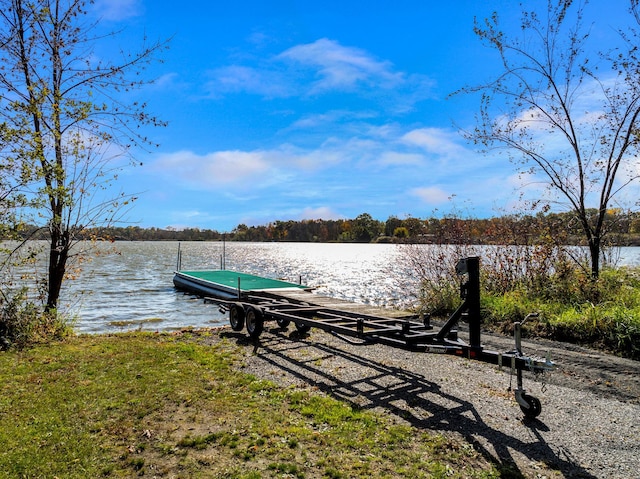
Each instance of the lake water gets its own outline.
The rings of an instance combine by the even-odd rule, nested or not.
[[[65,283],[60,305],[62,310],[72,313],[76,319],[75,328],[78,333],[100,333],[139,329],[150,331],[176,330],[188,327],[211,327],[226,324],[227,320],[214,304],[205,304],[202,300],[175,290],[172,281],[177,259],[178,242],[119,242],[98,246],[99,255],[90,254],[91,260],[84,263],[75,278]],[[415,287],[400,266],[402,252],[396,245],[386,244],[256,243],[225,243],[224,248],[226,269],[234,270],[297,282],[301,279],[303,283],[316,289],[319,294],[386,307],[404,306],[408,290]],[[220,269],[224,245],[220,242],[182,242],[180,246],[182,253],[182,270]],[[620,249],[620,264],[640,265],[640,247]]]
[[[102,253],[82,265],[82,270],[76,278],[66,282],[60,309],[71,312],[77,318],[75,329],[83,333],[98,333],[134,329],[153,330],[169,330],[187,327],[207,327],[227,324],[226,316],[221,314],[216,306],[175,290],[172,283],[173,273],[177,266],[178,242],[120,242],[98,246]],[[282,243],[225,243],[224,248],[226,269],[234,270],[297,282],[316,288],[318,293],[350,300],[391,307],[400,295],[394,279],[386,275],[399,250],[393,245]],[[219,242],[184,242],[180,244],[183,270],[220,269],[224,245]]]

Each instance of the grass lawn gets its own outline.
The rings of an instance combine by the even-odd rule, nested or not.
[[[389,417],[356,408],[326,396],[290,388],[283,388],[240,372],[242,352],[224,339],[207,346],[202,340],[208,333],[155,334],[131,333],[121,335],[73,337],[61,342],[36,346],[22,352],[0,352],[0,478],[82,478],[119,477],[250,478],[291,477],[297,478],[420,477],[500,477],[499,471],[469,445],[393,422]]]

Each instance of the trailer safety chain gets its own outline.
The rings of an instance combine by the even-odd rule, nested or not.
[[[541,392],[544,393],[547,391],[547,384],[545,380],[543,379],[541,382]],[[546,377],[543,371],[542,376],[544,378]]]
[[[539,369],[535,368],[537,369],[533,369],[533,373],[536,378],[541,377],[540,383],[541,385],[541,393],[545,394],[548,389],[546,380],[547,376],[546,374],[547,370]],[[515,370],[515,367],[512,367],[510,371],[510,379],[509,386],[507,390],[508,392],[512,392],[512,381]]]

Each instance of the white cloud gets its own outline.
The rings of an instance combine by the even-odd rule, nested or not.
[[[282,185],[298,174],[307,175],[316,171],[333,167],[338,164],[352,159],[353,152],[349,152],[349,147],[341,143],[322,145],[315,149],[302,149],[289,144],[284,144],[270,150],[242,151],[237,150],[213,152],[201,155],[190,151],[181,151],[161,155],[151,163],[150,170],[157,174],[181,180],[185,184],[193,188],[209,190],[218,190],[219,188],[244,189],[266,188],[273,185]]]
[[[140,15],[145,11],[141,0],[96,0],[95,6],[98,16],[102,19],[112,21],[120,21]]]
[[[314,114],[307,115],[293,123],[287,130],[293,130],[297,129],[304,130],[316,129],[323,127],[335,128],[335,124],[356,120],[362,120],[369,119],[376,116],[374,112],[361,111],[339,110],[332,110],[324,113]]]
[[[314,208],[303,212],[308,217],[334,218],[336,214],[328,210],[316,210],[314,205],[326,203],[331,197],[342,205],[363,203],[362,198],[371,198],[372,192],[387,191],[392,192],[401,187],[404,201],[416,204],[439,205],[447,202],[453,193],[473,191],[497,178],[503,178],[499,190],[507,189],[502,170],[494,168],[490,159],[479,157],[453,142],[461,138],[448,131],[435,129],[403,130],[397,125],[373,127],[369,124],[361,123],[346,132],[335,131],[337,136],[313,138],[302,137],[299,141],[276,145],[272,148],[248,151],[239,150],[210,152],[199,154],[189,151],[181,151],[163,155],[151,163],[151,171],[158,176],[167,177],[193,190],[211,191],[238,200],[261,195],[268,191],[276,197],[294,198],[299,208],[291,212],[293,218],[306,205]]]
[[[425,203],[430,204],[440,204],[444,203],[448,201],[451,195],[447,193],[439,187],[423,187],[419,188],[411,189],[410,194],[417,197]]]
[[[357,84],[374,85],[386,89],[393,88],[403,81],[404,74],[393,71],[391,62],[377,60],[362,49],[343,46],[332,40],[324,38],[309,44],[299,45],[291,48],[280,54],[277,58],[306,66],[316,71],[320,79],[314,82],[310,92],[316,93],[331,90],[352,90]]]
[[[295,93],[293,88],[288,85],[288,80],[280,72],[273,70],[261,69],[237,65],[232,65],[219,68],[211,72],[213,80],[208,83],[207,88],[210,96],[215,98],[225,93],[231,93],[246,92],[267,97],[287,97],[291,96]]]
[[[310,219],[316,219],[333,220],[342,219],[345,217],[339,214],[329,207],[323,206],[324,207],[312,208],[305,208],[301,213],[297,215],[299,220]]]
[[[455,157],[464,157],[467,151],[463,146],[459,144],[460,136],[456,133],[446,130],[438,128],[423,128],[419,129],[415,129],[402,136],[401,140],[409,145],[417,146],[427,152],[432,153],[444,158]]]
[[[203,155],[199,155],[190,151],[180,151],[173,153],[161,155],[151,166],[153,171],[179,178],[185,182],[194,186],[207,189],[222,185],[237,184],[249,178],[256,178],[263,174],[270,168],[262,152],[222,151]]]
[[[391,62],[377,59],[368,52],[360,48],[343,46],[335,41],[324,38],[311,43],[294,46],[277,55],[263,59],[250,66],[237,64],[218,68],[211,72],[212,79],[207,86],[210,96],[215,98],[227,93],[238,93],[242,92],[260,95],[270,98],[308,97],[337,92],[347,92],[373,101],[387,109],[397,112],[405,112],[412,109],[415,103],[431,96],[433,82],[423,75],[407,73],[395,70]]]
[[[407,166],[419,166],[424,163],[424,158],[422,155],[414,153],[402,153],[394,151],[385,151],[380,155],[379,162],[384,165]]]
[[[153,81],[153,86],[157,89],[164,89],[166,90],[171,89],[175,89],[179,83],[179,74],[174,72],[168,73],[161,76]]]

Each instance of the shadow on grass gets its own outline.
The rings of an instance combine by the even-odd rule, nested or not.
[[[242,333],[224,332],[223,336],[237,339],[238,343],[245,346],[253,346],[254,353],[263,361],[334,397],[347,402],[357,408],[366,409],[381,408],[393,414],[419,429],[454,432],[460,435],[497,468],[503,478],[526,478],[513,458],[512,450],[522,454],[532,462],[543,463],[569,477],[596,479],[567,455],[561,456],[546,443],[541,433],[550,429],[538,419],[523,420],[523,424],[530,430],[534,440],[527,442],[491,427],[484,422],[471,402],[441,390],[439,385],[419,374],[358,355],[339,347],[316,342],[305,342],[306,335],[294,331],[288,334],[283,329],[273,328],[257,342],[251,341]],[[333,366],[334,371],[340,370],[340,374],[332,372],[331,367],[319,367],[324,361],[340,361]],[[371,347],[388,347],[381,345],[372,345]]]

